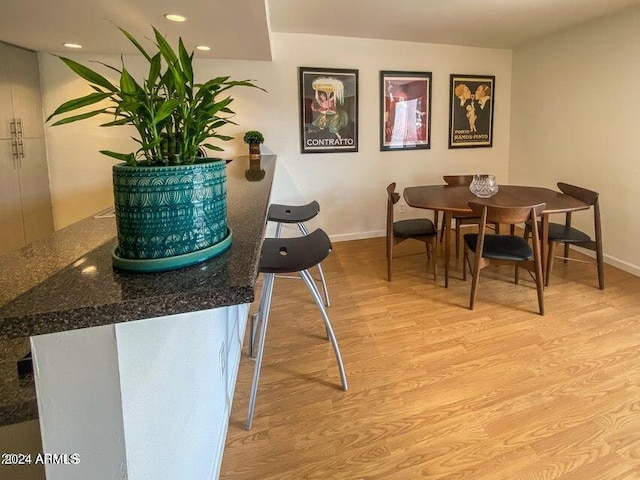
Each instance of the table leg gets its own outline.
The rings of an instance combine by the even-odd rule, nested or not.
[[[451,211],[444,211],[444,225],[443,225],[445,236],[444,235],[445,248],[445,269],[445,288],[448,288],[449,270],[450,248],[450,238],[452,215]]]
[[[540,234],[541,249],[542,265],[542,269],[543,285],[547,284],[546,283],[547,273],[547,261],[549,253],[549,244],[548,240],[549,230],[549,214],[542,214],[542,226]]]

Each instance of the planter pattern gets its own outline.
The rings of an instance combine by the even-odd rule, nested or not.
[[[155,259],[187,254],[210,247],[222,241],[228,234],[226,218],[226,161],[217,159],[201,159],[192,165],[185,165],[154,167],[132,167],[126,164],[118,164],[113,166],[113,184],[118,241],[117,256],[129,259]]]

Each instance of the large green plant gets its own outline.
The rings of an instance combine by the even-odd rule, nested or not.
[[[176,52],[157,29],[153,28],[157,52],[149,54],[130,33],[121,28],[121,32],[130,40],[149,63],[147,78],[140,83],[133,78],[124,65],[119,68],[97,62],[119,74],[119,84],[115,85],[97,72],[68,58],[59,57],[69,68],[89,83],[94,92],[63,103],[50,115],[48,119],[103,102],[101,108],[73,115],[57,121],[52,125],[61,125],[85,119],[102,114],[110,115],[114,119],[100,126],[133,125],[139,136],[133,139],[141,146],[135,153],[121,153],[104,150],[99,152],[134,166],[142,159],[149,165],[193,163],[200,144],[210,149],[220,151],[221,147],[205,142],[210,138],[226,141],[234,137],[218,134],[218,129],[229,123],[235,124],[229,117],[235,113],[228,107],[233,98],[221,94],[236,86],[258,87],[250,80],[234,81],[227,76],[220,76],[200,84],[194,82],[193,53],[188,53],[180,37]]]

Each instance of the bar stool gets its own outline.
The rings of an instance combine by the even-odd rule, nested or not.
[[[310,291],[320,311],[328,337],[332,344],[336,358],[341,379],[343,390],[347,390],[348,386],[343,364],[337,341],[321,297],[308,269],[317,265],[328,256],[331,251],[331,243],[326,233],[319,228],[312,233],[301,237],[287,238],[268,238],[263,241],[259,266],[259,272],[263,274],[263,283],[256,321],[252,323],[250,333],[250,355],[252,356],[257,326],[260,325],[257,354],[250,396],[246,426],[247,430],[251,429],[256,400],[260,372],[263,355],[275,276],[277,274],[298,272]]]
[[[297,206],[293,205],[271,204],[268,209],[267,220],[269,221],[276,222],[276,230],[275,237],[279,239],[283,223],[291,224],[295,223],[303,235],[310,235],[304,223],[315,217],[320,212],[320,207],[318,201],[313,201],[306,205]],[[321,264],[319,262],[317,266],[319,272],[324,294],[324,300],[326,307],[330,306],[330,301],[327,286]]]

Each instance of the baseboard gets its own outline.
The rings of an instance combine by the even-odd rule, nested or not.
[[[378,231],[360,232],[354,233],[331,235],[330,238],[332,242],[337,242],[357,240],[373,238],[382,237],[386,236],[386,230],[380,230]]]
[[[624,271],[632,274],[636,276],[640,276],[640,266],[630,263],[613,256],[609,255],[605,253],[604,256],[604,263],[620,269]],[[596,252],[592,250],[588,250],[571,244],[571,248],[576,250],[578,252],[595,260],[596,256]],[[560,254],[562,246],[556,246],[556,254]]]
[[[607,254],[604,254],[604,260],[606,264],[610,265],[632,274],[636,276],[640,276],[640,266],[638,266]],[[595,259],[596,255],[594,251],[585,249],[577,246],[572,246],[575,250],[587,256]]]
[[[609,255],[605,255],[605,263],[609,264],[622,270],[632,274],[636,276],[640,276],[640,267],[636,265],[626,262],[615,257]]]

